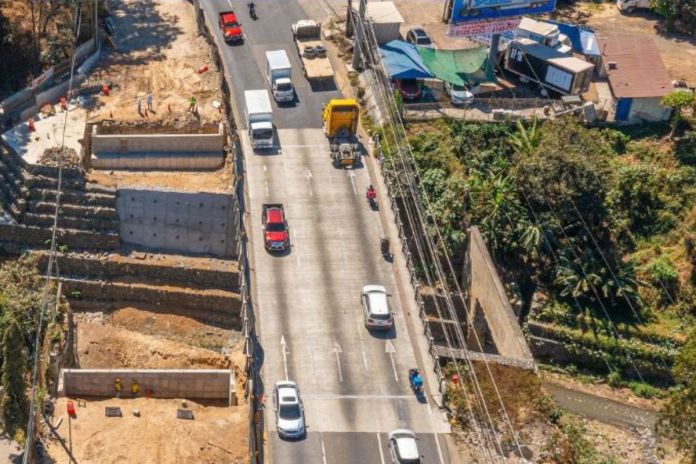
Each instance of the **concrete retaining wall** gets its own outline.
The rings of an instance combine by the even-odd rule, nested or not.
[[[124,242],[157,250],[196,254],[204,254],[225,257],[236,257],[237,247],[236,201],[233,194],[194,193],[159,190],[129,189],[120,189],[117,198],[117,211],[120,218],[120,232]]]
[[[469,234],[469,249],[467,255],[464,275],[470,280],[463,286],[469,289],[469,313],[470,323],[483,342],[488,335],[492,340],[498,354],[509,358],[534,359],[510,304],[504,288],[498,276],[494,264],[477,226],[471,226]],[[478,312],[484,317],[477,321],[476,316]],[[481,319],[485,319],[485,329],[482,323]]]
[[[222,166],[224,161],[224,152],[225,138],[224,124],[220,123],[217,133],[211,134],[99,134],[99,126],[93,126],[91,140],[92,152],[91,167],[97,169],[156,169],[173,170],[180,169],[193,170],[200,169],[205,170],[216,169]]]
[[[144,396],[147,390],[152,390],[152,397],[159,398],[204,399],[213,399],[226,401],[229,405],[236,404],[234,375],[231,370],[167,369],[61,369],[58,391],[60,396],[77,397],[116,397],[114,383],[116,378],[120,378],[124,388],[124,396],[130,394],[129,388],[131,380],[135,380],[140,386],[140,395]]]

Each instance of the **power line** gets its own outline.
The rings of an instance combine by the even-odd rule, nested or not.
[[[78,37],[76,36],[72,45],[70,74],[68,87],[67,100],[60,151],[58,158],[58,171],[53,220],[51,235],[51,243],[39,316],[39,322],[37,326],[32,374],[31,396],[26,439],[22,463],[29,464],[31,456],[33,445],[37,396],[37,388],[40,359],[41,338],[45,314],[49,303],[49,294],[54,263],[56,259],[58,219],[60,212],[60,199],[62,187],[63,163],[65,144],[65,136],[67,128],[70,100],[72,90],[76,57],[75,53]],[[76,15],[79,19],[77,28],[79,32],[81,22],[80,5],[76,4]]]
[[[391,110],[401,127],[404,139],[410,155],[410,161],[415,167],[415,171],[411,171],[407,166],[404,160],[404,156],[401,150],[397,150],[406,174],[406,177],[417,212],[420,219],[420,225],[423,230],[426,243],[430,251],[435,268],[440,278],[441,285],[445,286],[446,292],[445,292],[447,308],[453,321],[459,321],[450,297],[447,292],[447,279],[441,267],[434,245],[431,241],[428,232],[424,215],[420,209],[419,196],[409,173],[413,172],[416,178],[420,179],[418,168],[413,161],[413,156],[410,145],[405,137],[405,129],[394,102],[391,98],[387,100],[392,106]],[[492,383],[502,409],[504,418],[511,430],[514,441],[521,456],[521,448],[518,441],[517,436],[501,397],[500,393],[487,361],[484,356],[484,363],[491,378]],[[476,388],[481,396],[483,397],[476,374],[468,354],[465,354],[466,360],[469,364],[471,369],[471,375],[474,379]],[[461,345],[466,348],[466,345],[461,328],[458,324],[455,327],[455,334],[459,340]],[[431,216],[436,231],[446,254],[446,245],[442,239],[436,220]],[[364,21],[359,21],[365,40],[369,42],[370,37],[364,31]],[[374,55],[370,54],[370,56],[375,64],[383,65],[380,60],[374,58]],[[466,303],[463,298],[459,289],[461,301],[466,309]],[[474,334],[481,350],[482,348],[478,336]],[[445,255],[451,270],[453,270],[448,256]],[[395,142],[397,133],[393,124]],[[386,76],[386,72],[382,66],[383,76]],[[375,44],[374,33],[372,29],[372,38]],[[426,194],[425,198],[428,208],[429,204]],[[387,84],[385,88],[391,88]],[[485,408],[485,400],[482,400]],[[373,50],[368,49],[369,53]],[[456,276],[455,272],[451,275]]]

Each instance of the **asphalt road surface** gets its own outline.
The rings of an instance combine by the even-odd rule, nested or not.
[[[295,1],[257,2],[258,22],[248,18],[246,2],[221,0],[201,2],[211,24],[217,24],[217,11],[235,9],[247,35],[244,45],[225,45],[216,26],[212,28],[238,105],[243,105],[243,90],[267,88],[264,73],[265,51],[285,48],[293,64],[298,100],[295,106],[274,108],[274,121],[278,130],[278,148],[268,153],[254,153],[244,130],[239,131],[244,151],[251,226],[250,239],[258,328],[263,350],[262,374],[267,398],[267,423],[270,459],[274,463],[390,463],[386,447],[386,432],[396,428],[410,428],[420,436],[419,447],[426,463],[449,463],[445,441],[440,434],[449,432],[448,426],[434,406],[417,401],[408,385],[407,372],[417,364],[391,265],[379,254],[379,238],[384,235],[378,212],[371,210],[363,197],[370,180],[366,169],[334,169],[329,157],[328,143],[321,128],[320,110],[327,100],[341,95],[335,90],[314,91],[302,75],[290,28],[293,22],[310,17]],[[304,400],[308,433],[302,441],[285,441],[278,438],[270,397],[274,382],[287,378],[298,382]],[[359,293],[364,284],[382,284],[393,294],[391,301],[395,316],[395,329],[387,334],[371,333],[363,325]],[[264,251],[260,218],[263,203],[284,203],[290,229],[291,251],[274,256]],[[236,111],[243,115],[243,106]]]

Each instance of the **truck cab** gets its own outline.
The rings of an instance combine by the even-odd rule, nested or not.
[[[354,166],[360,162],[360,145],[357,138],[357,126],[360,114],[359,106],[356,100],[352,99],[332,99],[324,106],[322,115],[324,131],[330,142],[330,154],[335,166],[339,167]]]
[[[243,39],[243,32],[241,26],[238,21],[236,15],[233,11],[227,11],[219,13],[219,26],[222,32],[225,42],[241,42]]]
[[[254,149],[269,149],[274,147],[274,129],[272,117],[272,106],[266,89],[262,90],[248,90],[244,92],[245,102],[245,114],[248,132],[251,144]]]

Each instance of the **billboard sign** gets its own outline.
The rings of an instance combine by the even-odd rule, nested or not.
[[[532,15],[549,13],[555,10],[556,0],[453,0],[450,22],[455,24],[465,22],[510,18],[515,16]]]
[[[513,17],[496,20],[491,20],[473,21],[455,24],[450,22],[448,36],[453,37],[468,37],[499,33],[508,34],[512,37],[513,35],[512,31],[518,27],[522,17]]]

